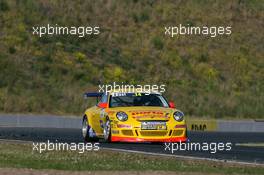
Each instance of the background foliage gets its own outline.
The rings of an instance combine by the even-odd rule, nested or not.
[[[249,1],[243,0],[222,1],[208,0],[195,1],[197,0],[173,0],[162,1],[146,0],[104,0],[84,1],[42,0],[36,1],[32,0],[14,1],[0,0],[0,112],[19,112],[52,113],[60,114],[69,113],[79,114],[83,112],[86,104],[82,97],[83,92],[98,89],[98,84],[110,83],[114,81],[135,84],[166,84],[166,97],[176,102],[177,107],[190,116],[229,117],[263,118],[264,108],[264,68],[264,50],[263,46],[264,36],[264,1],[253,0]],[[202,36],[178,36],[174,38],[164,36],[164,26],[177,25],[182,23],[197,26],[205,25],[210,26],[232,26],[232,35],[213,38]],[[40,38],[32,35],[32,27],[49,24],[65,26],[100,26],[101,35],[82,38],[74,36],[46,36]]]

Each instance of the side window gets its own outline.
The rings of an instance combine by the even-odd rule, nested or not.
[[[107,103],[108,97],[109,96],[105,93],[104,93],[99,102],[100,103]]]

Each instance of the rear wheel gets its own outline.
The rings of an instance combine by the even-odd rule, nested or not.
[[[87,116],[84,116],[82,123],[82,134],[84,141],[89,142],[98,141],[98,138],[94,137],[96,136],[91,134],[94,133],[88,122]]]

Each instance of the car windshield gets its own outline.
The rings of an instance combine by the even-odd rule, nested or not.
[[[137,93],[112,93],[112,95],[110,97],[110,107],[118,107],[137,106],[151,106],[164,107],[168,107],[168,103],[167,102],[163,96],[159,94],[155,94]]]

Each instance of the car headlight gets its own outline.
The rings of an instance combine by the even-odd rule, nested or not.
[[[120,111],[122,112],[117,112],[116,116],[118,120],[122,121],[126,121],[128,119],[128,115],[124,112]]]
[[[173,116],[175,120],[179,122],[183,120],[184,116],[184,113],[180,111],[175,111],[177,112],[174,112]]]

